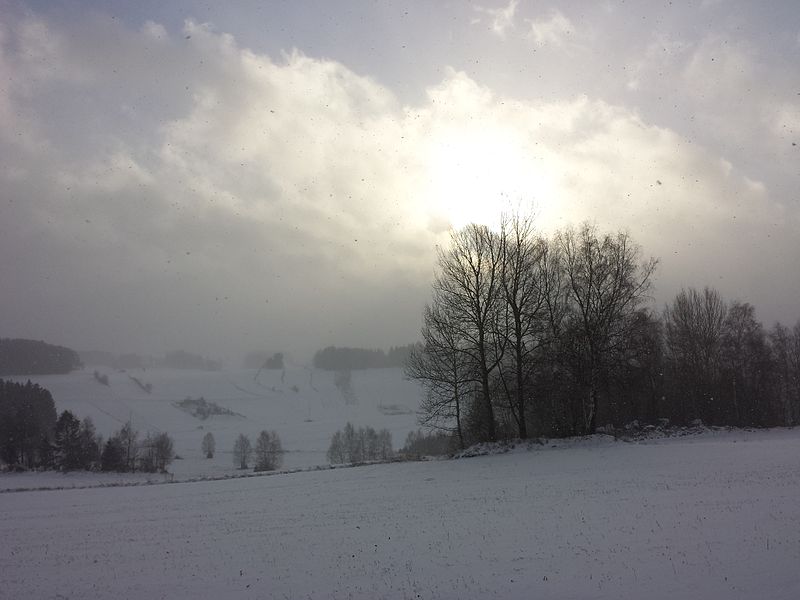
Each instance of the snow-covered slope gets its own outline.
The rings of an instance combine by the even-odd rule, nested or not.
[[[235,471],[231,454],[235,438],[242,432],[253,440],[262,429],[277,430],[285,450],[284,465],[287,469],[327,464],[326,454],[332,434],[350,420],[354,425],[390,429],[396,449],[402,445],[408,432],[417,427],[415,414],[421,398],[420,387],[405,380],[400,368],[351,371],[349,384],[340,373],[303,368],[290,368],[285,371],[265,370],[258,373],[254,370],[222,371],[198,371],[159,369],[120,371],[104,368],[96,369],[108,377],[109,386],[103,385],[94,379],[94,366],[66,375],[39,376],[30,378],[52,392],[57,410],[71,410],[80,418],[91,416],[100,434],[108,437],[130,418],[139,431],[165,431],[173,437],[176,451],[182,458],[169,466],[177,478],[218,475]],[[235,413],[198,419],[175,405],[188,397],[203,398]],[[209,461],[201,456],[201,440],[207,431],[214,433],[218,454]],[[133,378],[144,386],[150,384],[152,393],[147,393]]]
[[[451,461],[391,464],[222,481],[134,487],[0,494],[0,598],[464,598],[745,599],[796,600],[800,595],[800,430],[747,433],[739,432],[635,444],[607,442],[523,451]]]

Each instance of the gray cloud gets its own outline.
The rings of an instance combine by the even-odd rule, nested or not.
[[[588,218],[607,228],[628,228],[648,253],[663,257],[658,293],[663,301],[681,285],[715,284],[726,294],[754,302],[768,318],[794,319],[800,280],[792,263],[800,253],[798,199],[784,195],[792,175],[791,156],[782,150],[762,172],[770,143],[788,145],[787,131],[795,131],[798,104],[788,92],[750,93],[740,102],[725,102],[725,95],[779,76],[780,68],[765,72],[748,44],[726,45],[713,35],[698,43],[657,37],[621,80],[622,94],[655,95],[666,83],[657,73],[669,73],[679,97],[696,107],[696,130],[653,121],[654,112],[596,96],[538,99],[496,91],[461,70],[446,70],[419,102],[404,105],[393,90],[335,60],[310,57],[295,49],[274,58],[242,47],[234,37],[192,21],[174,33],[151,21],[136,29],[99,16],[69,25],[29,15],[0,28],[0,75],[11,84],[0,88],[0,277],[6,283],[0,325],[3,335],[39,337],[78,347],[160,352],[179,347],[230,356],[260,347],[304,353],[327,343],[383,346],[415,340],[433,268],[435,244],[445,241],[447,226],[473,219],[492,221],[503,207],[533,204],[545,231]],[[756,119],[729,131],[709,132],[740,109],[744,101]],[[756,158],[729,149],[752,144]],[[708,67],[709,56],[719,57],[722,67]]]

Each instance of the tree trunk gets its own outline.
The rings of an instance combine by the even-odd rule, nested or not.
[[[528,436],[525,409],[525,404],[523,368],[523,361],[521,348],[521,344],[518,340],[516,351],[516,356],[517,366],[516,370],[517,386],[516,392],[517,398],[517,406],[519,417],[518,423],[519,429],[519,437],[526,440]],[[521,334],[518,336],[521,338]]]
[[[458,368],[457,361],[454,361],[453,375],[454,389],[454,397],[455,411],[456,427],[459,444],[459,448],[464,449],[465,447],[461,422],[460,405],[460,391],[458,381]]]
[[[482,371],[482,388],[486,413],[487,427],[487,440],[493,442],[497,440],[493,407],[491,401],[488,371],[484,368]]]
[[[484,406],[486,413],[487,439],[492,442],[496,442],[496,431],[493,408],[491,400],[489,376],[485,346],[485,337],[482,331],[480,331],[478,340],[482,389]]]

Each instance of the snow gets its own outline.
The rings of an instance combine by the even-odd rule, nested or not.
[[[193,483],[0,494],[0,597],[11,598],[499,598],[797,599],[800,592],[800,430],[777,430],[758,432],[718,432],[694,437],[627,443],[603,437],[457,460],[391,464]]]
[[[154,473],[107,473],[85,472],[69,472],[43,471],[41,472],[7,473],[0,473],[0,492],[27,490],[69,489],[78,488],[155,483],[162,483],[174,478],[169,475]]]
[[[394,368],[351,371],[352,394],[347,400],[336,382],[336,373],[302,367],[287,368],[285,372],[274,370],[197,371],[168,369],[136,369],[121,371],[88,365],[84,370],[64,375],[30,376],[31,380],[50,390],[58,411],[71,410],[78,418],[91,417],[100,433],[107,437],[117,431],[129,418],[141,433],[166,431],[173,439],[175,451],[183,459],[174,461],[169,468],[177,480],[237,474],[231,453],[234,442],[240,433],[248,435],[253,443],[261,430],[277,430],[285,450],[284,469],[295,469],[327,464],[326,454],[332,435],[349,421],[356,425],[390,429],[395,449],[402,446],[409,431],[417,429],[416,413],[421,397],[420,386],[404,379],[402,369]],[[239,414],[232,416],[213,415],[205,420],[192,416],[174,405],[188,397],[204,399]],[[215,436],[217,453],[213,460],[206,459],[201,452],[201,439],[209,430]],[[17,483],[21,479],[0,475],[0,488],[31,487]],[[110,386],[101,385],[93,376],[95,370],[108,376]],[[153,387],[150,395],[133,381],[132,377]],[[97,483],[113,479],[94,474]],[[24,382],[29,377],[11,377]],[[62,479],[63,485],[70,485],[69,480]]]

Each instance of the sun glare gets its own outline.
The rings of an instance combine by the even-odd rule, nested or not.
[[[471,222],[496,228],[499,224],[502,213],[519,209],[525,211],[532,208],[537,215],[550,208],[554,200],[552,180],[543,168],[543,163],[513,132],[497,129],[481,131],[449,131],[433,141],[427,162],[429,173],[429,188],[427,192],[431,213],[435,218],[447,220],[452,227],[459,228]]]

